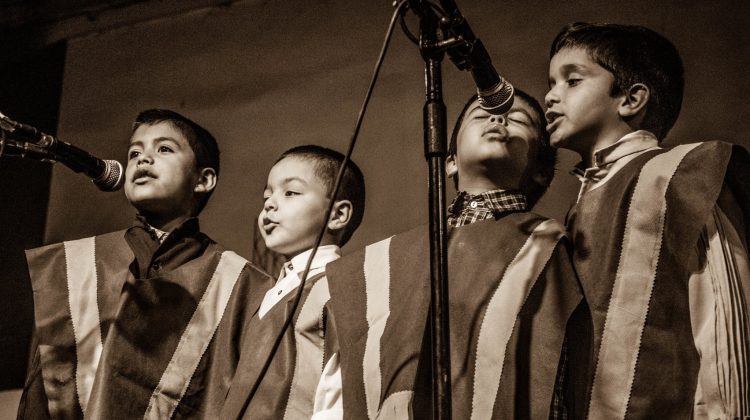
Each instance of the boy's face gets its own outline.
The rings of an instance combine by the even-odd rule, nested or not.
[[[614,78],[610,72],[592,60],[588,52],[581,48],[563,48],[554,55],[550,62],[549,75],[550,90],[545,97],[547,108],[546,116],[548,121],[547,130],[550,134],[550,141],[553,146],[570,149],[583,154],[596,145],[597,141],[612,135],[616,128],[623,122],[618,112],[621,96],[611,94]],[[615,132],[615,142],[620,136]]]
[[[316,164],[312,161],[289,156],[276,163],[269,173],[264,195],[264,206],[258,218],[258,224],[267,248],[288,257],[292,257],[314,246],[318,233],[325,223],[328,203],[327,188],[316,174]]]
[[[540,136],[537,127],[541,127],[541,122],[532,107],[520,98],[516,98],[513,106],[506,114],[498,116],[489,114],[480,107],[478,101],[469,106],[463,120],[457,136],[456,153],[455,160],[460,181],[464,172],[480,169],[499,172],[516,187],[529,162],[529,153],[532,148],[532,144],[537,141]]]
[[[131,204],[139,210],[162,217],[177,217],[190,215],[195,203],[195,187],[199,177],[196,167],[196,159],[193,151],[184,135],[169,122],[161,122],[151,125],[143,124],[136,129],[132,136],[128,153],[128,161],[126,172],[125,193]]]

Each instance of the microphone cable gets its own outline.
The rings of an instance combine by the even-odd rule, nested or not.
[[[286,332],[293,320],[300,302],[313,259],[321,243],[331,216],[336,197],[339,191],[344,172],[351,158],[366,111],[386,53],[390,42],[397,18],[402,12],[408,0],[401,0],[395,4],[395,9],[390,22],[367,92],[358,116],[353,134],[351,138],[343,161],[340,166],[329,202],[325,220],[322,228],[318,234],[315,244],[306,264],[296,291],[290,314],[286,319],[279,333],[276,337],[271,350],[261,370],[252,387],[248,397],[245,401],[240,412],[240,418],[244,416],[248,406],[258,389],[262,380],[266,374]]]

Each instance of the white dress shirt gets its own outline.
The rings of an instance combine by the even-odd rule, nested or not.
[[[259,318],[261,318],[290,292],[296,289],[301,281],[300,277],[303,273],[312,249],[299,254],[286,263],[282,269],[276,284],[272,288],[267,291],[258,311]],[[335,245],[326,245],[318,248],[312,261],[308,275],[308,279],[324,270],[326,264],[337,259],[341,256],[339,247]]]

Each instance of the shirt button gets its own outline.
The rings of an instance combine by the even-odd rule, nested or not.
[[[277,294],[277,295],[281,295],[283,291],[284,290],[279,290]]]
[[[472,208],[476,208],[478,205],[479,204],[475,201],[471,201],[473,202],[470,202],[470,207]]]

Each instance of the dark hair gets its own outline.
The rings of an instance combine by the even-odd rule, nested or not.
[[[287,157],[293,157],[314,162],[316,167],[316,176],[327,188],[327,193],[329,197],[333,191],[335,180],[345,156],[337,151],[316,145],[304,145],[292,148],[282,153],[275,163],[277,163]],[[365,207],[365,183],[363,173],[354,161],[350,160],[344,172],[340,188],[335,200],[349,200],[352,204],[353,210],[351,219],[344,229],[339,245],[343,246],[351,237],[362,221]]]
[[[546,120],[543,108],[537,100],[522,90],[515,88],[515,100],[520,99],[530,105],[536,115],[536,128],[538,133],[537,142],[532,143],[531,158],[528,163],[529,166],[525,172],[526,179],[521,179],[521,191],[526,197],[529,208],[532,208],[546,191],[554,176],[556,161],[556,149],[551,147],[545,125]],[[478,100],[478,95],[474,94],[467,101],[459,115],[453,129],[448,148],[448,156],[454,156],[457,152],[457,138],[464,118],[470,106]],[[535,183],[529,176],[535,172],[537,172],[550,181],[545,185]],[[454,186],[458,189],[458,173],[454,177]]]
[[[152,125],[164,122],[168,122],[181,132],[188,142],[195,156],[196,162],[196,169],[213,168],[218,179],[220,168],[220,153],[217,142],[211,133],[201,126],[184,116],[174,111],[163,109],[149,109],[138,114],[133,125],[132,132],[142,125]],[[213,192],[213,190],[205,194],[198,202],[197,215],[203,210]]]
[[[679,53],[673,44],[660,34],[642,26],[577,22],[569,24],[557,35],[552,44],[550,58],[563,48],[581,48],[588,52],[593,61],[614,75],[611,95],[624,93],[636,83],[642,83],[650,89],[650,96],[640,128],[652,131],[659,140],[663,139],[675,123],[681,108],[684,86],[684,71]]]

